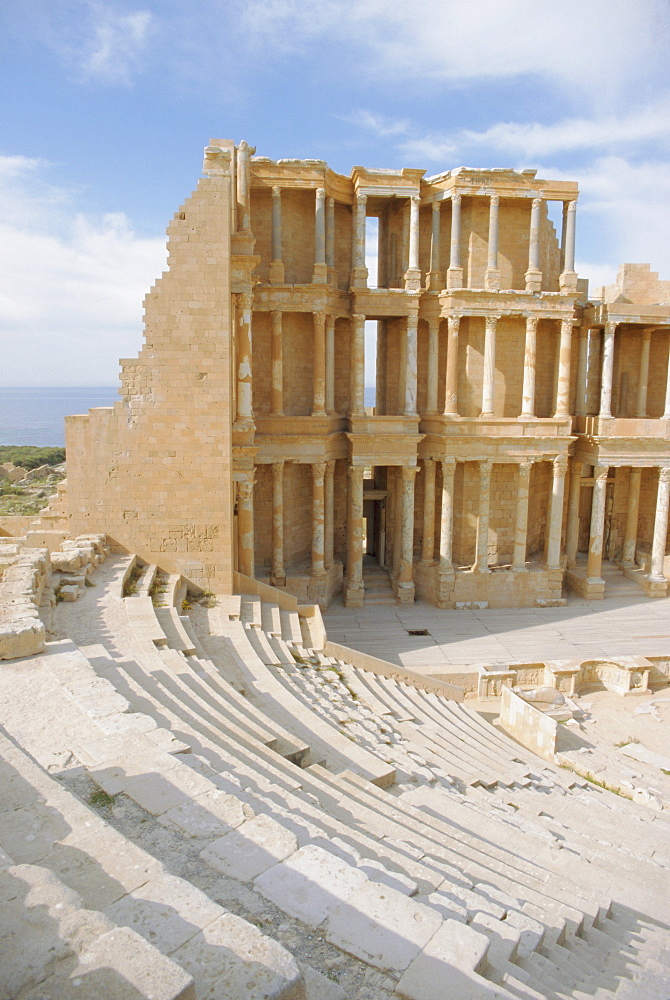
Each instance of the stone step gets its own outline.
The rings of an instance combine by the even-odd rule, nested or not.
[[[196,648],[186,631],[176,608],[172,607],[155,607],[155,614],[159,624],[166,637],[168,645],[173,649],[178,650],[188,655],[196,654]]]

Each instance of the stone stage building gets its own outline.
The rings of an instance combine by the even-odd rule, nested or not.
[[[616,560],[651,596],[666,594],[670,476],[670,286],[644,265],[623,265],[617,283],[592,302],[574,267],[577,184],[539,179],[534,171],[460,168],[425,178],[424,171],[353,168],[348,178],[332,171],[323,160],[269,160],[244,143],[213,139],[205,151],[204,176],[168,227],[169,268],[146,296],[146,341],[137,359],[122,361],[122,403],[67,419],[68,482],[59,505],[42,520],[42,527],[71,536],[104,531],[117,545],[220,593],[234,590],[236,572],[284,587],[299,598],[326,604],[339,592],[353,608],[366,600],[366,573],[387,574],[396,601],[408,603],[417,595],[445,608],[472,601],[507,607],[559,601],[564,582],[586,598],[602,597],[601,560]],[[366,322],[376,323],[376,404],[364,405]],[[378,280],[372,288],[366,266],[366,237],[377,231]],[[560,203],[561,233],[550,222],[549,202]]]

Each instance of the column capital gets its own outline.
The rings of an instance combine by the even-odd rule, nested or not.
[[[401,468],[401,473],[403,482],[412,482],[418,471],[418,466],[407,466],[403,465]]]
[[[316,199],[321,201],[325,200],[326,194],[326,192],[324,188],[320,187],[316,189]]]
[[[315,323],[325,326],[327,315],[325,311],[319,310],[315,310],[312,315]]]
[[[248,473],[244,479],[238,481],[238,495],[240,500],[248,502],[253,498],[253,490],[255,479],[254,472]]]
[[[670,466],[660,466],[659,469],[659,483],[667,484],[670,483]]]
[[[535,460],[532,458],[528,458],[520,461],[516,463],[518,469],[521,474],[526,475],[530,475],[531,470],[533,465],[535,464]]]
[[[324,461],[313,463],[311,465],[312,469],[312,473],[315,481],[322,483],[325,477],[327,463]]]
[[[356,202],[358,206],[366,206],[368,198],[366,194],[362,192],[356,192]]]
[[[490,204],[495,207],[498,207],[500,202],[500,196],[495,192],[489,195],[490,200]]]
[[[235,293],[239,308],[244,311],[251,311],[252,308],[253,296],[252,292],[248,291]]]
[[[278,185],[273,185],[272,190],[272,194],[273,198],[280,198],[281,196],[281,187]]]
[[[462,196],[461,192],[457,190],[453,190],[451,194],[451,199],[452,205],[460,206],[461,204]]]
[[[433,200],[431,204],[432,213],[435,215],[440,213],[441,207],[441,201],[437,200]]]
[[[273,477],[278,478],[283,475],[283,472],[285,463],[285,459],[281,459],[272,462],[272,471]]]
[[[568,202],[567,203],[567,211],[570,212],[574,213],[576,212],[577,204],[577,200],[572,200]]]
[[[448,470],[456,471],[455,469],[458,459],[453,456],[444,456],[441,460],[443,471]]]
[[[457,331],[459,328],[462,317],[460,314],[450,314],[447,318],[448,325],[448,329],[450,333]]]
[[[542,197],[536,197],[532,199],[532,208],[536,211],[540,209],[543,199]]]
[[[567,455],[558,455],[553,460],[553,475],[563,477],[567,474],[569,460]]]
[[[352,322],[356,324],[359,323],[365,323],[366,319],[365,314],[355,313],[351,315]]]
[[[647,342],[650,341],[651,336],[655,328],[645,328],[642,332],[643,341]]]
[[[410,201],[413,206],[418,209],[420,206],[420,202],[421,200],[419,195],[411,195],[410,197]]]
[[[347,470],[347,474],[349,479],[353,482],[362,482],[364,474],[364,466],[360,466],[350,465]]]
[[[281,309],[276,309],[271,312],[272,320],[273,324],[282,324],[283,312]]]
[[[593,477],[596,481],[600,483],[606,480],[609,470],[609,465],[595,465],[593,468]]]
[[[609,320],[605,323],[604,330],[605,335],[614,335],[618,325],[617,321]]]

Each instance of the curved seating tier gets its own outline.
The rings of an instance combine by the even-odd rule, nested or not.
[[[520,750],[466,709],[391,682],[370,691],[370,704],[363,710],[347,684],[366,680],[304,647],[292,615],[243,598],[183,616],[148,606],[142,593],[122,599],[121,585],[128,561],[118,560],[99,571],[97,586],[82,596],[76,619],[59,605],[58,616],[77,642],[50,643],[45,654],[0,670],[0,717],[8,732],[45,769],[85,775],[108,794],[142,809],[151,848],[130,865],[139,886],[123,889],[126,897],[154,881],[154,864],[164,871],[165,830],[172,850],[197,851],[199,885],[212,886],[216,875],[245,889],[238,894],[257,914],[275,907],[314,941],[315,955],[334,948],[385,974],[378,994],[429,1000],[457,997],[614,997],[633,975],[653,980],[653,959],[662,954],[669,884],[663,856],[642,857],[623,842],[605,845],[594,835],[585,862],[579,857],[586,838],[570,831],[568,801],[608,822],[607,793],[592,789],[563,789],[544,762],[507,769]],[[263,936],[256,942],[273,974],[285,976],[271,996],[357,997],[356,961],[342,975],[346,993],[306,968],[289,983],[290,956],[274,939]],[[375,760],[382,727],[393,734],[401,781],[385,789],[359,761]],[[531,804],[551,787],[564,812],[549,821]],[[365,752],[341,731],[337,720],[346,709],[365,735]],[[512,788],[470,782],[486,770],[510,778]],[[183,951],[160,950],[190,972],[186,942]],[[324,692],[322,728],[311,724],[319,691]],[[456,773],[472,756],[478,763],[465,780]],[[250,1000],[258,995],[246,981],[235,995]],[[135,926],[120,904],[110,918]],[[505,804],[510,794],[524,802],[519,810]],[[227,948],[224,934],[211,943]]]

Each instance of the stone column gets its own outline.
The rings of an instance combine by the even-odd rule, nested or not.
[[[272,191],[272,245],[269,278],[271,284],[282,284],[284,281],[284,266],[282,258],[282,226],[281,203],[281,188],[278,186],[273,186]]]
[[[405,274],[405,290],[412,291],[419,291],[421,286],[421,274],[419,266],[419,216],[420,198],[413,195],[410,199],[409,251],[408,269]]]
[[[449,315],[448,320],[447,357],[444,415],[458,416],[458,366],[460,315]]]
[[[567,417],[570,412],[570,374],[572,327],[572,319],[563,319],[561,323],[558,355],[556,401],[555,417]]]
[[[512,568],[514,572],[527,572],[526,563],[529,498],[529,485],[532,466],[532,461],[525,461],[517,464],[517,491],[515,525],[513,562]]]
[[[490,504],[490,486],[492,463],[488,460],[481,460],[479,464],[480,488],[476,547],[475,571],[485,573],[490,572],[488,565],[489,524]]]
[[[404,415],[409,416],[416,416],[417,412],[416,405],[417,383],[417,336],[418,314],[409,314],[406,322],[405,387],[405,400]]]
[[[326,264],[329,270],[335,269],[335,202],[334,198],[330,197],[327,199],[326,212],[326,235],[325,254]]]
[[[631,567],[635,566],[640,493],[642,468],[631,468],[627,504],[626,519],[622,561],[624,565]]]
[[[636,417],[647,417],[647,399],[650,349],[651,329],[644,329],[641,349]]]
[[[255,573],[254,562],[254,512],[253,495],[254,475],[253,471],[245,474],[245,478],[238,483],[237,491],[238,503],[238,560],[239,572],[244,575],[253,578]]]
[[[603,543],[606,490],[606,482],[609,467],[596,465],[594,469],[594,480],[587,568],[587,580],[594,583],[601,582],[602,549]]]
[[[414,601],[413,565],[414,502],[414,490],[415,476],[418,470],[416,466],[401,466],[402,484],[401,531],[401,546],[399,571],[397,583],[397,596],[401,603],[409,603]]]
[[[324,559],[325,569],[328,570],[332,567],[334,560],[334,482],[335,460],[329,460],[326,464],[325,491],[325,515],[324,519],[325,531],[325,542]]]
[[[439,317],[429,317],[428,322],[428,360],[426,402],[426,414],[437,414],[438,386],[439,331],[440,321]]]
[[[600,416],[608,418],[612,416],[611,405],[613,374],[614,344],[614,339],[616,327],[616,323],[608,322],[605,327],[604,333],[600,404]]]
[[[272,314],[271,359],[271,393],[270,412],[271,416],[283,415],[283,345],[282,312],[276,309]]]
[[[670,492],[670,467],[665,466],[659,469],[659,475],[654,527],[651,556],[651,563],[649,579],[658,582],[664,582],[666,578],[664,574],[664,561],[668,528]]]
[[[497,316],[487,316],[485,320],[485,341],[483,367],[482,410],[481,416],[490,417],[494,416],[494,391],[495,369]]]
[[[669,349],[668,360],[668,364],[666,378],[666,384],[665,401],[663,419],[670,419],[670,351]]]
[[[571,201],[564,207],[565,221],[564,231],[565,235],[563,258],[563,271],[560,276],[559,283],[560,290],[565,293],[574,293],[577,289],[577,276],[574,269],[575,255],[575,230],[577,201]]]
[[[452,212],[450,242],[450,261],[447,276],[447,289],[453,289],[463,288],[463,269],[461,265],[460,250],[461,228],[461,193],[454,191],[451,197]]]
[[[553,462],[552,490],[550,499],[547,529],[548,529],[548,539],[546,551],[547,555],[547,569],[561,569],[561,543],[563,506],[565,477],[567,469],[567,457],[558,455]]]
[[[252,151],[247,142],[243,139],[237,148],[237,179],[238,231],[246,231],[250,230],[249,201],[249,156]]]
[[[313,283],[325,283],[327,279],[326,248],[326,217],[325,200],[326,196],[325,189],[319,187],[316,191],[315,206],[315,260],[313,274]]]
[[[324,486],[325,480],[326,462],[312,464],[312,556],[311,576],[322,576],[325,572],[325,491]]]
[[[237,409],[235,426],[237,430],[253,430],[252,389],[252,334],[251,330],[252,312],[252,297],[250,293],[245,292],[236,294],[237,310]]]
[[[456,462],[454,458],[445,458],[442,462],[442,472],[443,476],[440,533],[440,571],[453,571],[452,562],[453,536],[453,499]]]
[[[488,241],[488,247],[487,268],[485,274],[485,289],[488,291],[497,291],[500,287],[500,273],[498,267],[498,229],[499,207],[499,196],[493,193],[490,198]]]
[[[363,519],[363,484],[364,468],[360,466],[350,466],[348,472],[349,483],[348,498],[348,528],[347,539],[348,547],[347,584],[345,590],[345,606],[362,606],[364,595],[362,568],[364,532]]]
[[[522,417],[534,417],[536,369],[536,349],[538,316],[527,316],[526,321],[522,399]]]
[[[577,564],[577,558],[579,538],[579,515],[581,488],[582,461],[571,458],[569,466],[570,475],[566,540],[566,546],[567,568],[574,568]]]
[[[443,288],[443,283],[442,276],[439,271],[440,263],[440,213],[441,205],[440,201],[433,201],[432,206],[432,217],[430,255],[430,269],[427,276],[426,287],[432,291],[438,291]]]
[[[351,365],[350,388],[350,412],[355,415],[364,415],[365,411],[364,404],[364,377],[365,349],[364,342],[365,316],[360,314],[353,314],[351,320]]]
[[[326,412],[330,415],[335,414],[335,317],[331,315],[326,315],[326,322],[325,335],[326,341],[326,373],[325,404]]]
[[[432,564],[434,553],[435,513],[435,460],[425,459],[424,464],[424,497],[423,520],[422,559],[422,563],[426,565]]]
[[[284,528],[283,487],[284,462],[280,461],[272,464],[272,557],[271,584],[275,586],[285,586],[286,581],[284,565]]]
[[[354,229],[352,249],[352,266],[351,287],[367,287],[368,272],[365,262],[366,221],[366,212],[367,196],[362,193],[357,193],[353,208],[354,214]]]
[[[529,252],[528,269],[525,275],[526,292],[531,293],[541,291],[542,273],[540,269],[540,222],[542,198],[534,198],[532,202],[529,239]]]
[[[325,416],[326,361],[325,313],[319,311],[313,314],[314,330],[313,377],[313,399],[312,416]]]
[[[581,327],[579,338],[579,350],[576,393],[575,408],[576,415],[581,416],[586,415],[587,409],[587,371],[588,349],[588,341],[589,327]]]

